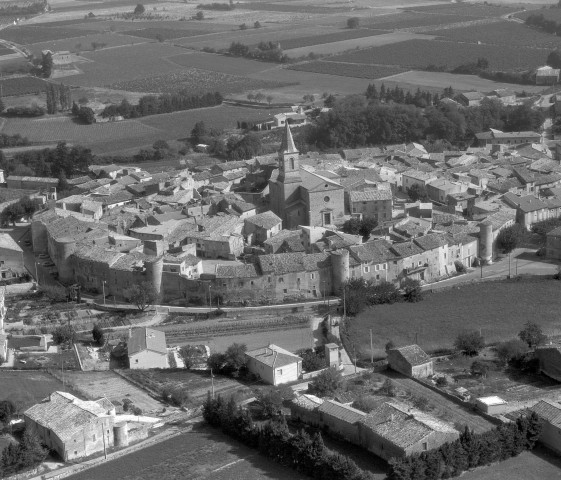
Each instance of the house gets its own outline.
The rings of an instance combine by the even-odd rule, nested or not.
[[[552,259],[561,260],[561,227],[559,227],[547,233],[546,238],[546,257]]]
[[[459,439],[459,432],[450,425],[430,415],[412,408],[400,401],[393,400],[383,403],[360,420],[358,424],[359,432],[359,442],[362,447],[387,460],[393,457],[403,457],[437,448],[446,443]]]
[[[426,187],[428,183],[437,180],[437,176],[433,173],[429,173],[419,170],[407,170],[401,174],[402,180],[402,189],[406,192],[415,185],[417,185],[422,188]]]
[[[515,92],[505,89],[496,89],[491,92],[488,96],[490,98],[496,98],[504,105],[512,105],[516,103],[516,96]]]
[[[536,85],[553,85],[558,83],[561,70],[559,69],[555,69],[551,67],[546,65],[536,69]]]
[[[324,400],[322,404],[318,407],[320,426],[330,434],[334,434],[338,437],[341,437],[354,444],[359,444],[359,430],[358,423],[366,417],[365,413],[361,411],[333,400]]]
[[[390,368],[407,376],[417,378],[426,378],[434,373],[432,360],[418,345],[414,344],[414,345],[391,349],[388,352],[387,358]]]
[[[20,277],[25,271],[23,255],[23,251],[14,239],[8,233],[2,233],[0,236],[0,273],[2,281]]]
[[[553,379],[561,382],[561,345],[549,345],[547,346],[539,347],[535,349],[535,355],[539,362],[539,371],[544,374]]]
[[[277,215],[270,211],[267,211],[248,218],[244,219],[244,229],[243,233],[246,238],[248,243],[253,244],[261,244],[281,231],[282,221]]]
[[[6,180],[7,188],[20,189],[38,190],[46,188],[52,188],[56,189],[58,185],[59,181],[57,178],[41,177],[24,176],[10,175]]]
[[[530,411],[536,413],[543,422],[543,428],[538,441],[540,442],[557,453],[561,453],[561,406],[558,402],[554,402],[549,400],[542,400],[529,409]]]
[[[165,332],[143,327],[130,331],[127,343],[128,351],[128,356],[131,369],[168,368],[168,354],[166,346]]]
[[[297,394],[290,402],[291,420],[299,421],[314,426],[319,427],[320,421],[319,411],[318,410],[324,401],[323,399],[310,394],[303,394],[299,395]]]
[[[359,215],[363,218],[371,218],[380,223],[392,219],[393,203],[393,196],[390,189],[366,189],[362,191],[350,191],[348,195],[350,211],[352,215]]]
[[[516,222],[520,224],[529,230],[533,224],[541,221],[546,220],[550,217],[549,212],[549,205],[544,201],[532,195],[528,195],[521,197],[508,193],[503,196],[503,199],[507,204],[516,208]]]
[[[25,428],[36,434],[44,445],[53,450],[65,461],[69,461],[101,452],[115,444],[114,435],[115,407],[105,397],[95,401],[84,401],[66,392],[53,392],[47,401],[33,406],[24,412]]]
[[[426,185],[426,191],[428,196],[431,201],[446,204],[448,195],[453,194],[461,193],[467,191],[467,186],[461,184],[456,182],[451,182],[445,179],[438,179],[431,182]]]
[[[475,91],[471,91],[469,92],[464,92],[458,95],[456,99],[460,104],[466,107],[479,106],[481,102],[485,97],[481,92]]]
[[[487,397],[481,397],[476,399],[476,405],[479,410],[490,415],[495,415],[507,412],[508,407],[507,402],[501,398],[497,396],[489,396]]]
[[[292,382],[300,378],[302,371],[302,358],[274,344],[269,344],[268,346],[246,352],[247,366],[248,371],[260,378],[267,383],[276,386],[280,384]]]
[[[478,146],[482,147],[488,145],[503,145],[512,146],[529,143],[542,143],[542,137],[539,133],[530,131],[514,132],[505,132],[495,129],[491,129],[487,132],[476,133],[475,136],[477,140]]]

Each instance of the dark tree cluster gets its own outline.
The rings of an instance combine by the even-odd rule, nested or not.
[[[203,416],[206,422],[215,427],[221,428],[224,433],[233,437],[252,448],[258,449],[261,454],[281,464],[313,478],[336,480],[369,480],[373,478],[370,473],[362,470],[349,458],[332,452],[325,447],[320,432],[312,437],[303,430],[295,434],[290,433],[283,416],[277,417],[260,425],[255,425],[248,411],[237,407],[232,397],[227,403],[219,396],[213,400],[209,394],[203,408]]]
[[[8,477],[22,471],[33,468],[43,461],[47,457],[48,451],[41,444],[38,438],[33,434],[26,430],[20,444],[12,443],[6,447],[0,454],[0,478]]]
[[[377,221],[370,217],[366,217],[362,219],[356,218],[354,217],[346,221],[345,221],[342,227],[342,231],[345,233],[355,235],[360,235],[366,238],[370,236],[371,231],[377,226]]]
[[[207,361],[208,367],[215,373],[237,377],[245,370],[246,362],[245,352],[247,351],[247,346],[243,344],[234,343],[228,347],[224,353],[215,353],[210,356]]]
[[[36,117],[45,115],[46,109],[36,104],[33,104],[29,106],[16,106],[7,108],[5,112],[7,116],[26,117]]]
[[[46,93],[46,105],[48,114],[53,114],[60,110],[63,111],[70,110],[72,107],[71,91],[69,86],[49,84]]]
[[[377,284],[372,281],[359,278],[352,278],[344,285],[344,296],[346,311],[347,315],[356,315],[369,306],[386,303],[391,304],[402,301],[403,297],[399,290],[394,284],[387,282],[382,282]]]
[[[286,63],[289,61],[289,57],[283,53],[282,49],[278,43],[274,42],[267,42],[261,41],[254,49],[240,42],[232,42],[228,50],[228,54],[233,56],[250,58],[275,63]]]
[[[137,105],[132,105],[125,98],[119,105],[111,105],[105,108],[101,114],[104,117],[110,117],[121,116],[125,118],[135,118],[150,115],[168,113],[220,105],[224,99],[219,92],[203,94],[199,96],[186,94],[182,92],[174,94],[149,95],[141,97]]]
[[[95,113],[91,107],[83,106],[79,106],[74,102],[72,106],[72,113],[77,120],[81,123],[89,125],[95,123]]]
[[[458,440],[443,445],[438,448],[404,458],[395,458],[390,461],[390,471],[387,478],[391,480],[437,480],[459,476],[464,471],[496,462],[503,461],[516,456],[524,451],[533,449],[541,433],[543,427],[541,419],[534,413],[520,417],[514,422],[502,424],[490,431],[476,435],[466,427]]]
[[[42,13],[46,10],[47,6],[47,2],[36,2],[24,5],[10,4],[0,8],[0,16],[13,16],[17,17],[37,14]]]
[[[404,90],[396,85],[394,89],[388,88],[382,83],[379,90],[377,88],[375,84],[369,84],[365,94],[367,99],[374,102],[407,104],[423,108],[432,105],[438,105],[441,98],[438,93],[434,94],[428,91],[422,91],[418,88],[416,92],[413,94],[408,90]]]
[[[4,148],[8,147],[25,146],[29,145],[30,143],[27,137],[23,137],[18,134],[12,135],[0,134],[0,148]]]
[[[554,34],[561,37],[561,23],[556,22],[555,20],[551,20],[547,18],[541,13],[537,14],[533,14],[529,15],[525,21],[526,25],[533,27],[537,27],[543,30],[548,33]]]
[[[37,204],[31,200],[29,196],[25,196],[15,203],[13,203],[5,207],[0,214],[0,220],[2,224],[7,224],[12,223],[14,226],[17,221],[23,217],[29,219],[38,208]]]
[[[263,153],[263,146],[260,137],[254,133],[250,133],[239,139],[232,137],[228,140],[226,148],[227,150],[227,155],[230,160],[247,160]]]

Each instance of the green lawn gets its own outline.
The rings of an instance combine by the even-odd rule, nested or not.
[[[50,395],[53,391],[62,390],[62,383],[50,375],[46,373],[34,371],[4,371],[0,370],[0,400],[9,399],[15,402],[21,402],[23,406],[22,411],[39,402]]]
[[[525,322],[531,320],[541,325],[547,334],[559,334],[561,327],[559,315],[561,283],[555,280],[534,278],[529,279],[482,283],[454,288],[433,294],[425,293],[423,302],[417,303],[404,303],[376,306],[364,312],[351,321],[369,356],[369,330],[372,329],[374,350],[374,356],[379,358],[384,356],[384,346],[391,339],[397,346],[415,343],[417,337],[420,346],[428,351],[451,347],[458,333],[467,329],[480,330],[487,343],[495,342],[516,337]]]

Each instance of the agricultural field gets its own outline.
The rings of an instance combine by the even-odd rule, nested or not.
[[[190,68],[196,68],[235,75],[240,75],[245,76],[249,74],[261,72],[270,69],[277,69],[282,68],[278,65],[243,58],[227,56],[219,56],[215,54],[192,52],[166,57],[166,60],[180,66]]]
[[[477,17],[466,19],[464,15],[448,14],[444,15],[438,14],[426,14],[414,12],[405,12],[372,19],[365,19],[361,22],[361,26],[385,30],[395,30],[438,25],[446,25],[464,22],[467,20],[475,20]]]
[[[512,13],[519,10],[519,8],[507,6],[490,5],[459,2],[454,4],[437,5],[414,6],[407,8],[408,11],[421,13],[445,15],[445,14],[469,17],[487,18],[498,17]]]
[[[43,42],[79,37],[97,33],[97,30],[80,30],[67,27],[62,27],[54,28],[39,26],[18,26],[16,27],[10,27],[0,31],[0,38],[18,44],[26,45]]]
[[[431,34],[441,37],[441,39],[462,43],[481,43],[487,45],[518,46],[523,47],[546,49],[552,50],[561,47],[561,38],[515,22],[504,21],[491,24],[479,25],[432,31]]]
[[[96,33],[77,38],[71,38],[37,43],[26,47],[35,55],[40,59],[42,50],[49,49],[57,51],[65,50],[79,55],[84,52],[92,52],[97,49],[130,46],[135,44],[146,43],[146,39],[121,35],[114,33]],[[97,44],[96,48],[94,50],[94,44]],[[78,66],[82,63],[78,61]],[[81,62],[85,61],[82,57]]]
[[[370,79],[378,79],[398,74],[407,70],[397,66],[373,65],[359,65],[326,61],[314,61],[312,62],[302,63],[289,67],[293,70],[312,72],[324,74]]]
[[[0,369],[0,400],[9,399],[13,401],[22,403],[22,411],[39,402],[50,395],[54,391],[63,389],[62,383],[49,374],[44,372],[32,371],[9,371]]]
[[[526,20],[529,16],[533,15],[537,15],[541,14],[549,20],[555,21],[557,22],[561,22],[561,9],[557,8],[547,8],[549,9],[529,10],[515,14],[514,16],[523,20]]]
[[[274,12],[288,12],[299,13],[322,14],[336,14],[353,11],[350,7],[327,7],[314,5],[298,4],[295,2],[290,4],[259,2],[244,2],[238,7],[239,9],[250,10]]]
[[[408,40],[407,41],[335,56],[329,58],[330,61],[361,64],[394,65],[411,68],[418,68],[423,69],[430,65],[449,68],[453,68],[466,63],[475,62],[481,57],[488,59],[491,70],[512,71],[521,71],[540,66],[544,63],[549,51],[545,49],[541,50],[511,46],[502,46],[467,44],[462,44],[445,41]]]
[[[123,31],[118,32],[122,35],[125,35],[155,40],[171,40],[179,38],[203,35],[209,32],[202,30],[186,30],[167,28],[150,27],[146,28]]]
[[[201,424],[195,426],[192,431],[117,459],[81,473],[68,477],[69,480],[113,479],[126,480],[176,480],[180,479],[191,480],[207,479],[212,480],[262,480],[266,479],[285,480],[303,480],[307,478],[294,471],[273,462],[252,449],[223,434],[218,430]],[[376,480],[384,478],[380,475]]]
[[[162,404],[148,395],[147,393],[142,390],[113,372],[106,371],[104,372],[65,372],[65,377],[68,383],[77,392],[87,398],[94,400],[105,396],[111,401],[116,401],[122,403],[123,398],[128,398],[145,413],[160,411],[162,408]]]
[[[371,328],[374,334],[374,357],[379,358],[384,356],[384,346],[390,339],[398,346],[414,343],[417,335],[419,345],[425,350],[431,352],[452,347],[455,339],[459,333],[467,329],[481,330],[482,335],[487,343],[502,341],[516,337],[525,322],[530,319],[537,321],[548,334],[558,334],[561,328],[561,321],[559,317],[558,284],[555,280],[534,278],[515,281],[510,280],[461,286],[445,291],[430,294],[426,293],[422,302],[375,306],[365,311],[351,321],[358,338],[364,339],[363,344],[365,352],[370,352],[368,333]]]
[[[219,92],[223,94],[236,93],[249,90],[270,89],[281,87],[286,85],[279,82],[274,82],[252,79],[245,77],[195,68],[191,68],[180,72],[171,73],[111,84],[107,88],[126,91],[153,93],[172,93],[182,91],[192,95],[196,95],[211,92]]]
[[[31,94],[39,94],[45,92],[48,84],[46,81],[37,77],[27,76],[25,77],[9,78],[0,80],[0,87],[2,94],[1,96],[17,96]]]

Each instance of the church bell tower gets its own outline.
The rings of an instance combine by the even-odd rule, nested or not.
[[[285,122],[285,129],[280,149],[279,150],[279,173],[278,180],[283,183],[292,183],[301,182],[299,162],[299,156],[300,154],[295,145],[288,122]]]

